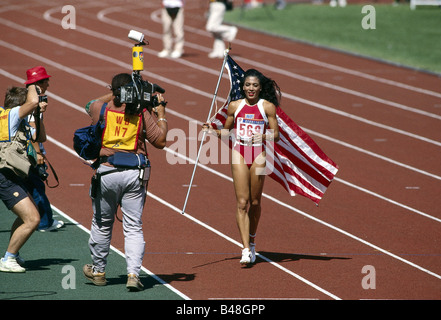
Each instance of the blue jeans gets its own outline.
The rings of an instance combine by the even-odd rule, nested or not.
[[[54,223],[53,214],[50,202],[45,193],[45,184],[35,172],[31,169],[28,177],[25,181],[26,187],[32,197],[40,215],[40,223],[37,229],[45,229],[49,227]]]

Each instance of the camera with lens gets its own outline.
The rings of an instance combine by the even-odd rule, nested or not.
[[[163,93],[166,91],[156,84],[143,80],[140,73],[143,69],[144,57],[142,46],[146,45],[146,41],[143,33],[133,30],[128,33],[128,38],[136,42],[135,46],[132,49],[132,61],[133,67],[132,82],[119,88],[120,98],[120,102],[126,104],[125,113],[130,114],[140,114],[145,108],[151,113],[152,109],[159,105],[157,97],[154,93]]]
[[[47,171],[47,165],[45,164],[39,164],[41,165],[37,165],[36,168],[37,173],[41,180],[44,181],[48,178],[49,175]]]
[[[42,102],[46,102],[47,103],[48,102],[47,95],[42,95],[44,96],[39,96],[39,103]]]
[[[142,112],[142,110],[147,109],[150,113],[153,108],[159,105],[157,97],[154,92],[164,93],[166,91],[158,86],[142,79],[138,74],[134,73],[132,76],[132,82],[124,86],[120,87],[120,102],[126,104],[125,112],[128,114],[138,114]]]

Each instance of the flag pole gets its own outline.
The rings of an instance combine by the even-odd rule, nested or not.
[[[180,214],[184,214],[187,203],[195,174],[199,159],[202,148],[203,142],[204,142],[207,131],[204,131],[203,134],[201,142],[195,162],[195,164],[191,178],[186,197],[183,208]],[[213,97],[209,113],[206,121],[207,123],[210,119],[213,107],[214,106],[217,95],[218,90],[224,69],[230,48],[225,50],[223,62],[216,87]]]

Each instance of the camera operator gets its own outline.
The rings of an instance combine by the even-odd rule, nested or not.
[[[133,82],[131,75],[126,73],[122,73],[113,77],[111,85],[111,93],[89,102],[86,106],[86,110],[91,117],[94,124],[98,122],[103,104],[107,103],[104,114],[105,127],[99,161],[100,164],[92,180],[90,192],[93,208],[93,216],[89,243],[92,259],[92,264],[86,264],[83,268],[84,275],[96,285],[106,285],[105,270],[109,251],[114,220],[119,205],[121,207],[123,227],[125,240],[125,250],[128,278],[126,287],[131,291],[138,291],[144,289],[139,277],[143,258],[145,245],[142,227],[142,217],[150,169],[147,153],[145,139],[156,148],[161,149],[165,147],[168,128],[165,116],[165,102],[162,94],[156,94],[158,105],[154,110],[155,116],[145,109],[137,113],[132,112],[131,104],[121,103],[121,88]],[[123,163],[133,157],[147,165],[138,166]],[[122,159],[122,163],[118,163],[117,159]]]
[[[23,266],[23,261],[19,255],[19,250],[26,242],[37,227],[40,219],[39,214],[27,191],[22,178],[17,175],[9,168],[3,167],[3,163],[0,172],[0,198],[4,203],[8,210],[11,210],[17,217],[11,228],[11,234],[7,250],[3,258],[0,259],[0,271],[7,272],[24,272],[27,270]],[[35,85],[30,85],[28,89],[16,87],[9,88],[6,93],[4,103],[4,108],[0,108],[0,128],[1,136],[0,149],[6,146],[13,137],[21,134],[26,135],[26,117],[36,109],[38,105],[38,96]],[[1,159],[2,163],[6,159]]]
[[[45,186],[44,182],[48,176],[46,169],[45,156],[46,152],[43,145],[47,138],[44,125],[43,114],[47,107],[47,96],[44,95],[49,85],[49,79],[51,76],[47,74],[45,68],[41,66],[37,66],[26,71],[27,77],[26,86],[34,84],[38,86],[39,90],[39,107],[33,114],[29,115],[28,120],[29,124],[36,129],[39,134],[35,142],[32,143],[37,153],[37,166],[31,169],[28,177],[25,182],[28,190],[32,196],[40,215],[40,223],[37,230],[43,232],[56,230],[64,226],[64,222],[53,219],[53,214],[50,202],[46,194]]]

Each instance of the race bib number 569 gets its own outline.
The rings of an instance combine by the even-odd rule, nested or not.
[[[263,119],[261,120],[254,120],[241,118],[237,118],[237,136],[241,138],[250,139],[253,135],[257,133],[262,134],[264,133],[264,126],[265,124]]]

